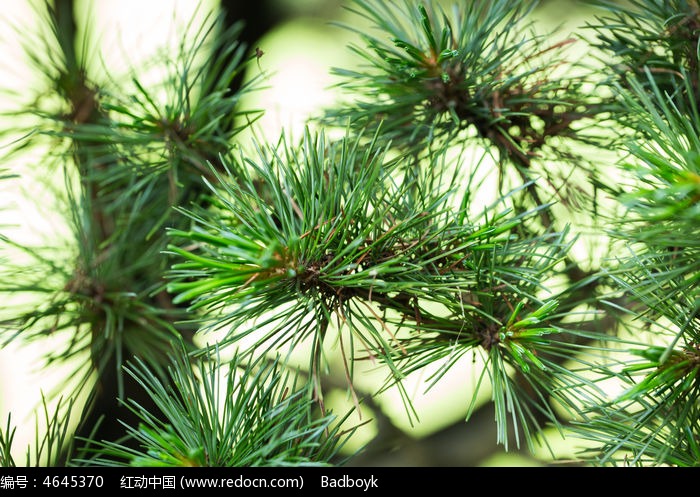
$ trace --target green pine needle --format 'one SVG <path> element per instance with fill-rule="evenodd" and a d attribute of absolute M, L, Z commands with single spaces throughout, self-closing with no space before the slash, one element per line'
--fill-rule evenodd
<path fill-rule="evenodd" d="M 128 435 L 138 441 L 139 449 L 132 449 L 118 443 L 85 440 L 84 458 L 73 460 L 71 465 L 110 466 L 181 467 L 327 466 L 341 463 L 344 459 L 338 453 L 354 430 L 341 431 L 338 417 L 329 412 L 321 416 L 312 415 L 314 402 L 308 395 L 308 389 L 296 385 L 293 373 L 284 371 L 278 361 L 252 367 L 241 357 L 237 356 L 228 361 L 218 359 L 191 364 L 184 349 L 173 358 L 168 373 L 172 381 L 169 387 L 150 372 L 149 366 L 142 362 L 129 366 L 129 373 L 140 382 L 164 413 L 164 421 L 159 420 L 132 401 L 130 408 L 142 419 L 140 425 L 128 427 Z"/>

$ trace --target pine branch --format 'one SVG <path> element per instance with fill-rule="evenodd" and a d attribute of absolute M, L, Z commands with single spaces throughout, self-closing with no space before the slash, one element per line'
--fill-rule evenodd
<path fill-rule="evenodd" d="M 243 467 L 266 466 L 325 466 L 337 458 L 338 452 L 355 430 L 339 431 L 343 419 L 329 413 L 317 418 L 313 416 L 312 402 L 306 393 L 303 385 L 297 386 L 293 374 L 282 372 L 277 361 L 253 368 L 235 356 L 228 362 L 216 356 L 213 361 L 200 361 L 193 367 L 185 347 L 177 354 L 168 370 L 171 381 L 165 383 L 151 372 L 150 366 L 142 362 L 130 365 L 128 371 L 144 388 L 164 413 L 164 422 L 132 400 L 130 407 L 141 420 L 138 426 L 128 427 L 129 435 L 139 443 L 136 450 L 120 443 L 88 440 L 84 451 L 88 458 L 72 460 L 72 465 L 109 466 L 176 466 Z"/>
<path fill-rule="evenodd" d="M 372 26 L 366 29 L 340 24 L 359 35 L 365 46 L 352 45 L 351 50 L 366 63 L 355 70 L 336 68 L 332 72 L 341 79 L 338 86 L 351 100 L 328 111 L 322 121 L 331 125 L 350 123 L 358 129 L 382 127 L 382 139 L 404 148 L 445 147 L 467 142 L 482 142 L 497 163 L 501 185 L 527 185 L 528 208 L 545 205 L 555 200 L 572 207 L 583 191 L 569 174 L 588 182 L 595 174 L 595 167 L 574 151 L 573 144 L 600 144 L 599 140 L 586 131 L 609 110 L 609 102 L 589 90 L 597 84 L 584 67 L 567 59 L 566 50 L 578 40 L 571 38 L 551 41 L 556 33 L 536 34 L 529 16 L 538 2 L 526 1 L 504 1 L 464 4 L 447 11 L 435 2 L 379 2 L 359 0 L 350 3 L 347 9 Z M 555 178 L 545 164 L 550 160 L 575 164 L 570 173 Z M 553 226 L 548 210 L 541 210 L 541 220 L 547 230 Z"/>
<path fill-rule="evenodd" d="M 177 242 L 168 249 L 183 260 L 174 265 L 169 289 L 177 302 L 189 301 L 209 329 L 223 331 L 217 346 L 235 345 L 249 337 L 253 340 L 245 352 L 262 357 L 297 348 L 309 340 L 313 342 L 308 368 L 319 396 L 323 345 L 330 341 L 350 344 L 345 367 L 350 372 L 357 360 L 378 360 L 388 368 L 387 386 L 399 386 L 406 375 L 450 356 L 451 360 L 435 374 L 436 383 L 458 356 L 480 347 L 489 358 L 490 381 L 499 410 L 498 424 L 504 431 L 509 423 L 524 424 L 528 443 L 535 439 L 534 411 L 543 410 L 551 422 L 557 418 L 547 405 L 553 392 L 592 387 L 575 369 L 562 368 L 545 356 L 574 357 L 577 346 L 571 341 L 551 341 L 545 336 L 566 331 L 539 322 L 551 319 L 557 301 L 541 299 L 548 278 L 571 246 L 564 233 L 521 239 L 520 226 L 538 211 L 517 215 L 499 203 L 484 210 L 477 220 L 470 216 L 469 199 L 454 199 L 455 192 L 435 190 L 416 206 L 408 188 L 392 180 L 402 157 L 386 159 L 382 147 L 348 136 L 336 142 L 308 133 L 298 148 L 283 143 L 273 150 L 260 149 L 258 162 L 244 156 L 212 187 L 214 211 L 182 210 L 195 222 L 191 231 L 169 230 Z M 511 378 L 512 368 L 522 371 L 535 396 L 526 396 Z M 546 386 L 545 378 L 554 371 L 563 385 Z M 269 199 L 258 196 L 258 184 L 268 186 Z M 575 405 L 564 396 L 558 401 L 571 406 Z"/>
<path fill-rule="evenodd" d="M 245 60 L 245 48 L 237 42 L 240 24 L 221 31 L 221 20 L 212 13 L 200 26 L 188 25 L 177 54 L 157 54 L 157 64 L 165 69 L 164 101 L 159 101 L 159 88 L 145 86 L 137 73 L 130 75 L 131 88 L 112 74 L 113 80 L 93 81 L 84 63 L 91 55 L 75 51 L 77 36 L 71 2 L 40 6 L 39 14 L 52 29 L 40 44 L 26 46 L 30 59 L 47 78 L 47 90 L 64 98 L 61 106 L 42 108 L 39 99 L 22 112 L 39 118 L 38 134 L 27 135 L 27 141 L 36 144 L 47 138 L 54 143 L 48 163 L 54 161 L 65 178 L 66 191 L 60 196 L 75 238 L 67 253 L 21 247 L 37 264 L 12 273 L 25 279 L 4 285 L 3 293 L 46 295 L 37 308 L 6 310 L 3 322 L 11 340 L 32 340 L 56 333 L 67 336 L 67 347 L 47 357 L 48 364 L 80 357 L 76 372 L 84 380 L 77 383 L 71 397 L 87 392 L 85 409 L 77 433 L 86 438 L 99 425 L 99 436 L 115 441 L 124 434 L 118 417 L 130 418 L 119 399 L 131 398 L 148 405 L 149 399 L 140 386 L 122 373 L 122 365 L 138 356 L 164 375 L 163 365 L 174 339 L 184 337 L 191 344 L 195 329 L 184 322 L 187 310 L 178 307 L 164 290 L 163 273 L 165 269 L 163 224 L 179 225 L 173 205 L 201 201 L 201 175 L 208 167 L 208 160 L 228 151 L 242 125 L 232 125 L 234 119 L 243 119 L 248 126 L 259 114 L 240 110 L 240 96 L 255 87 L 254 77 L 234 94 L 228 88 L 253 56 Z M 212 52 L 217 56 L 209 61 L 203 57 Z"/>

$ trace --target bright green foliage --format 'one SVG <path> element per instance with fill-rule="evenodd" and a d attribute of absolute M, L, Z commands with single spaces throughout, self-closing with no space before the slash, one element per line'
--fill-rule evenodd
<path fill-rule="evenodd" d="M 623 369 L 621 378 L 627 385 L 622 395 L 613 402 L 593 407 L 599 414 L 593 423 L 579 427 L 584 437 L 601 441 L 601 451 L 595 455 L 601 463 L 697 466 L 700 462 L 698 457 L 700 389 L 700 293 L 698 285 L 700 270 L 700 162 L 700 115 L 698 111 L 698 2 L 633 1 L 625 7 L 602 2 L 609 10 L 593 27 L 597 34 L 598 46 L 613 57 L 615 72 L 611 82 L 618 96 L 617 103 L 621 109 L 619 120 L 628 130 L 622 137 L 629 155 L 621 165 L 630 175 L 630 181 L 615 191 L 625 209 L 620 219 L 613 221 L 611 235 L 617 241 L 614 261 L 606 272 L 616 289 L 626 293 L 629 303 L 623 308 L 613 307 L 609 309 L 637 322 L 630 333 L 639 326 L 653 330 L 656 339 L 652 345 L 641 343 L 631 351 L 644 359 Z"/>
<path fill-rule="evenodd" d="M 590 90 L 593 83 L 566 52 L 576 43 L 576 38 L 563 38 L 554 33 L 538 33 L 529 16 L 538 3 L 530 1 L 459 2 L 444 6 L 438 2 L 417 2 L 403 0 L 394 2 L 353 1 L 347 8 L 371 25 L 357 33 L 365 44 L 350 47 L 363 60 L 358 69 L 333 68 L 333 73 L 342 78 L 338 85 L 350 101 L 328 111 L 324 122 L 344 125 L 347 121 L 357 128 L 382 129 L 381 138 L 399 148 L 425 150 L 465 143 L 482 145 L 496 161 L 504 191 L 540 178 L 523 192 L 531 205 L 539 206 L 553 199 L 569 207 L 590 200 L 584 184 L 591 181 L 595 170 L 572 145 L 595 143 L 595 137 L 586 130 L 606 108 L 603 100 Z M 554 169 L 548 166 L 548 160 L 571 164 Z M 544 212 L 541 220 L 548 227 L 553 220 Z"/>
<path fill-rule="evenodd" d="M 50 247 L 25 245 L 2 235 L 3 294 L 35 297 L 30 304 L 2 308 L 2 343 L 36 341 L 55 334 L 69 337 L 66 347 L 48 354 L 47 366 L 76 358 L 79 383 L 50 417 L 26 463 L 126 466 L 268 466 L 345 464 L 344 446 L 358 432 L 346 424 L 355 410 L 337 418 L 327 404 L 337 350 L 346 388 L 357 410 L 395 388 L 412 423 L 419 423 L 407 379 L 425 373 L 425 390 L 435 389 L 470 357 L 477 381 L 471 396 L 450 399 L 467 406 L 466 423 L 488 398 L 495 412 L 496 444 L 535 451 L 543 445 L 557 458 L 548 430 L 587 443 L 574 457 L 582 465 L 700 465 L 700 206 L 699 7 L 696 1 L 589 2 L 599 16 L 581 28 L 592 40 L 541 30 L 533 18 L 540 6 L 534 1 L 468 2 L 349 0 L 345 6 L 358 23 L 335 24 L 359 38 L 349 48 L 359 62 L 352 68 L 332 68 L 343 102 L 325 109 L 295 143 L 283 132 L 279 141 L 240 143 L 241 130 L 253 130 L 264 110 L 242 109 L 243 95 L 257 89 L 262 77 L 251 63 L 263 54 L 237 43 L 241 25 L 225 26 L 217 15 L 189 27 L 177 51 L 157 58 L 166 75 L 159 86 L 148 85 L 135 69 L 127 78 L 90 72 L 88 53 L 77 52 L 63 10 L 48 5 L 39 18 L 53 28 L 39 43 L 27 43 L 28 56 L 45 77 L 48 99 L 39 98 L 16 114 L 32 116 L 32 131 L 10 148 L 13 155 L 45 142 L 53 147 L 45 160 L 64 182 L 53 188 L 72 235 Z M 89 414 L 110 372 L 116 381 L 119 401 L 137 419 L 115 439 L 67 432 L 66 423 Z M 10 421 L 0 432 L 0 463 L 11 467 L 15 428 Z M 603 256 L 582 252 L 593 227 L 610 243 Z M 372 390 L 361 384 L 364 364 L 373 363 L 382 377 Z M 573 60 L 568 49 L 583 44 L 590 64 Z M 73 404 L 81 391 L 89 398 L 80 414 Z M 247 71 L 253 74 L 234 92 L 230 85 Z M 11 249 L 31 256 L 30 263 L 13 260 Z M 132 397 L 136 384 L 151 406 Z"/>
<path fill-rule="evenodd" d="M 128 373 L 137 377 L 165 415 L 165 421 L 158 420 L 136 403 L 131 406 L 142 420 L 138 427 L 129 428 L 128 433 L 140 442 L 141 450 L 129 449 L 115 442 L 96 442 L 84 450 L 89 457 L 74 460 L 75 465 L 103 466 L 188 467 L 198 466 L 223 467 L 329 465 L 353 431 L 341 432 L 334 415 L 313 416 L 315 404 L 307 395 L 303 385 L 297 387 L 289 371 L 285 372 L 274 361 L 252 368 L 237 357 L 228 361 L 218 358 L 214 362 L 203 361 L 194 366 L 185 360 L 187 353 L 183 348 L 181 355 L 174 357 L 168 371 L 174 387 L 165 386 L 144 363 L 129 366 Z"/>
<path fill-rule="evenodd" d="M 184 260 L 173 265 L 173 281 L 167 286 L 177 302 L 192 301 L 191 309 L 201 312 L 212 328 L 227 330 L 221 344 L 233 344 L 262 329 L 250 352 L 259 354 L 299 348 L 311 337 L 310 370 L 321 397 L 319 371 L 323 370 L 323 346 L 336 332 L 348 346 L 346 369 L 351 370 L 356 359 L 378 359 L 389 366 L 391 386 L 411 372 L 449 356 L 457 357 L 478 347 L 488 355 L 497 404 L 502 408 L 497 421 L 505 433 L 508 421 L 505 411 L 513 413 L 513 424 L 539 424 L 530 409 L 542 410 L 550 421 L 556 422 L 545 395 L 522 403 L 507 368 L 517 367 L 537 391 L 552 367 L 572 377 L 562 381 L 583 385 L 584 380 L 537 353 L 567 357 L 575 355 L 576 346 L 551 340 L 549 335 L 566 332 L 549 322 L 557 305 L 554 300 L 542 301 L 540 294 L 546 291 L 545 282 L 565 256 L 570 246 L 565 233 L 532 236 L 521 226 L 538 212 L 514 213 L 505 201 L 484 209 L 478 217 L 470 215 L 473 207 L 455 182 L 446 192 L 436 188 L 416 198 L 410 181 L 397 184 L 396 171 L 403 158 L 388 160 L 376 143 L 347 136 L 335 143 L 307 133 L 298 149 L 283 144 L 272 150 L 260 150 L 260 161 L 240 161 L 227 178 L 219 178 L 212 197 L 212 209 L 185 212 L 195 221 L 191 231 L 169 230 L 181 246 L 191 247 L 190 252 L 172 244 L 169 249 Z M 262 184 L 268 187 L 266 198 L 256 193 Z"/>

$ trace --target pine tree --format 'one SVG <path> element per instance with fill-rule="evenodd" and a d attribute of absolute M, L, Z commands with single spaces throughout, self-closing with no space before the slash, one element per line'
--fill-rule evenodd
<path fill-rule="evenodd" d="M 21 461 L 14 455 L 15 419 L 0 427 L 0 466 L 280 466 L 353 464 L 390 447 L 392 426 L 377 398 L 389 391 L 399 396 L 410 423 L 421 424 L 407 380 L 421 373 L 428 392 L 461 367 L 476 373 L 474 395 L 454 402 L 468 404 L 467 428 L 487 405 L 493 410 L 494 443 L 506 451 L 548 452 L 546 464 L 560 459 L 549 432 L 581 444 L 572 462 L 592 466 L 697 466 L 700 462 L 700 290 L 700 218 L 699 5 L 693 0 L 588 1 L 596 15 L 573 33 L 541 29 L 537 1 L 346 0 L 353 21 L 333 26 L 352 36 L 353 67 L 331 67 L 340 101 L 309 118 L 301 137 L 284 130 L 276 140 L 263 139 L 255 130 L 266 109 L 246 109 L 244 97 L 265 87 L 264 52 L 222 6 L 192 20 L 177 45 L 125 74 L 111 72 L 74 20 L 72 1 L 38 2 L 35 13 L 44 31 L 21 33 L 28 60 L 44 78 L 32 99 L 10 114 L 26 131 L 5 131 L 7 159 L 33 152 L 31 175 L 0 169 L 2 185 L 42 184 L 66 230 L 34 245 L 14 239 L 11 226 L 0 232 L 1 293 L 0 344 L 63 340 L 44 357 L 46 374 L 67 364 L 75 369 L 60 390 L 41 398 L 46 426 Z M 351 448 L 366 423 L 374 423 L 378 434 L 358 449 Z M 353 406 L 343 412 L 328 397 L 342 389 Z M 147 78 L 151 67 L 166 75 L 157 85 Z"/>

